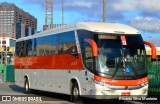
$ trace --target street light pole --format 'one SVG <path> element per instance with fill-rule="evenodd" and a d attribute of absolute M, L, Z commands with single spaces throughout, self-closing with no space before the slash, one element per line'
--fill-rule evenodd
<path fill-rule="evenodd" d="M 64 0 L 62 0 L 62 27 L 64 24 Z"/>
<path fill-rule="evenodd" d="M 157 37 L 159 27 L 157 27 L 156 30 L 156 47 L 158 47 L 158 35 Z"/>
<path fill-rule="evenodd" d="M 106 0 L 103 0 L 103 22 L 106 22 Z"/>

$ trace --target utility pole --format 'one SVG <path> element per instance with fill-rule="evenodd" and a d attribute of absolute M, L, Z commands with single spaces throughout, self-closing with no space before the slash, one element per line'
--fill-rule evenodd
<path fill-rule="evenodd" d="M 106 22 L 106 0 L 103 0 L 103 22 Z"/>
<path fill-rule="evenodd" d="M 157 37 L 159 27 L 157 25 L 156 30 L 156 47 L 158 47 L 158 35 Z"/>
<path fill-rule="evenodd" d="M 62 0 L 62 27 L 64 24 L 64 0 Z"/>

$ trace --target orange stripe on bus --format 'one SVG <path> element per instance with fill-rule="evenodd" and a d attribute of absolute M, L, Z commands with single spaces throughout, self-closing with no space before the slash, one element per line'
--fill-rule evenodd
<path fill-rule="evenodd" d="M 15 62 L 15 66 L 14 64 L 15 69 L 55 69 L 58 70 L 56 69 L 70 70 L 68 69 L 73 70 L 81 70 L 85 69 L 83 67 L 82 60 L 80 55 L 79 53 L 78 58 L 76 58 L 73 56 L 69 54 L 57 54 L 59 55 L 43 56 L 37 56 L 19 57 L 15 56 L 14 60 Z"/>
<path fill-rule="evenodd" d="M 148 77 L 140 78 L 142 79 L 132 80 L 116 80 L 108 78 L 106 78 L 94 75 L 94 79 L 100 82 L 104 82 L 104 83 L 116 86 L 135 86 L 140 85 L 144 83 L 148 82 Z"/>

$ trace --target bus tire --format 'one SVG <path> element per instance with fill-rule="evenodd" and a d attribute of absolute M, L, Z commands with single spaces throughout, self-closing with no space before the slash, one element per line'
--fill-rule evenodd
<path fill-rule="evenodd" d="M 71 100 L 74 104 L 75 103 L 79 100 L 80 97 L 79 92 L 79 88 L 77 83 L 75 81 L 72 85 L 71 94 Z"/>
<path fill-rule="evenodd" d="M 30 88 L 29 87 L 29 82 L 27 78 L 25 78 L 25 82 L 24 86 L 25 92 L 26 94 L 30 94 L 31 92 Z"/>

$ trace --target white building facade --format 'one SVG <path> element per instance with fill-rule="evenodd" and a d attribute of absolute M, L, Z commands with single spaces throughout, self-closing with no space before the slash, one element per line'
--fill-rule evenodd
<path fill-rule="evenodd" d="M 16 41 L 16 39 L 9 37 L 0 37 L 0 47 L 15 47 Z"/>

